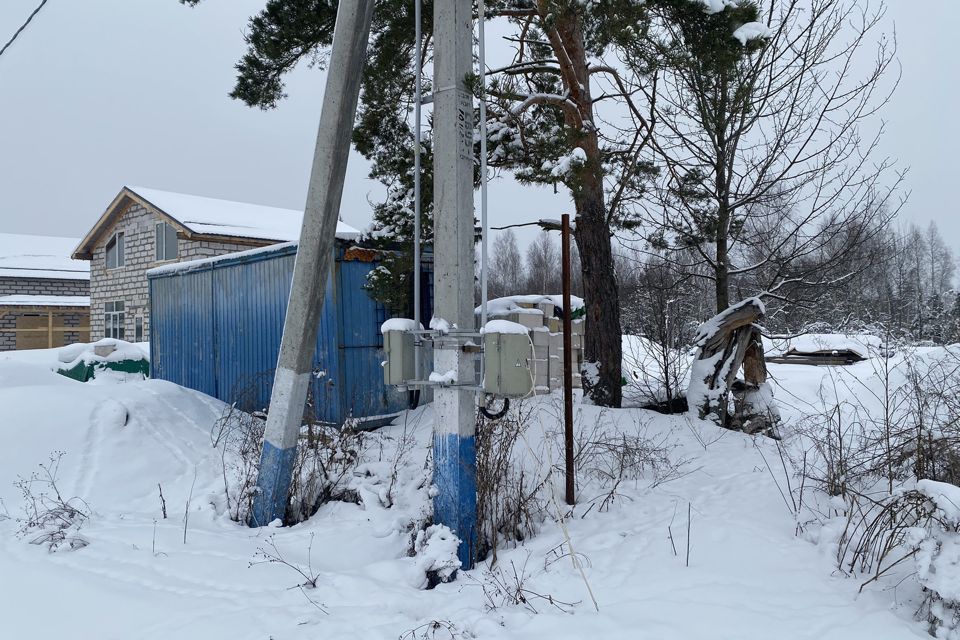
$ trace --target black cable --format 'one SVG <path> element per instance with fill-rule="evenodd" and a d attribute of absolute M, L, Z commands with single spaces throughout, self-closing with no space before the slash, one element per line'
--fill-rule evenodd
<path fill-rule="evenodd" d="M 540 222 L 529 222 L 525 223 L 519 223 L 507 225 L 499 227 L 490 227 L 491 230 L 504 230 L 514 228 L 524 227 L 531 226 L 540 226 Z"/>
<path fill-rule="evenodd" d="M 509 398 L 503 397 L 503 405 L 500 411 L 494 411 L 487 406 L 481 405 L 479 409 L 481 414 L 489 420 L 497 420 L 503 417 L 508 411 L 510 407 L 510 402 Z"/>
<path fill-rule="evenodd" d="M 49 0 L 41 0 L 40 4 L 34 10 L 23 24 L 13 35 L 0 51 L 0 57 L 11 46 L 18 37 L 27 27 L 33 19 L 47 3 Z"/>
<path fill-rule="evenodd" d="M 558 231 L 561 229 L 559 220 L 553 220 L 541 219 L 537 221 L 511 224 L 497 227 L 488 227 L 492 230 L 505 230 L 515 228 L 533 226 L 538 226 L 545 230 L 549 231 L 551 230 Z"/>
<path fill-rule="evenodd" d="M 421 394 L 421 390 L 419 389 L 408 391 L 408 405 L 410 410 L 415 410 L 419 406 Z"/>

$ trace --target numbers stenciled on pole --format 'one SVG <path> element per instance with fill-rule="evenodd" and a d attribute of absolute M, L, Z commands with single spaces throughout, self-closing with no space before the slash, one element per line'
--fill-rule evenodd
<path fill-rule="evenodd" d="M 472 122 L 473 98 L 471 94 L 462 90 L 457 90 L 458 101 L 457 108 L 457 124 L 460 136 L 460 159 L 467 160 L 465 159 L 473 160 L 473 129 Z"/>

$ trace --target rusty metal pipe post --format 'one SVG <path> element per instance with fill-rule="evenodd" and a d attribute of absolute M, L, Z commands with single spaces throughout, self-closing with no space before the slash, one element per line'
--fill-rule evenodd
<path fill-rule="evenodd" d="M 573 381 L 572 358 L 572 325 L 571 282 L 570 221 L 569 214 L 563 214 L 561 220 L 562 282 L 563 310 L 563 343 L 564 427 L 565 450 L 566 492 L 565 498 L 568 505 L 575 505 L 574 439 L 573 420 Z"/>

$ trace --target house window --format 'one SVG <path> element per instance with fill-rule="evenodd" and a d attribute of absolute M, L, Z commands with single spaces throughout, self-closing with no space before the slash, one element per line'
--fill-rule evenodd
<path fill-rule="evenodd" d="M 124 314 L 124 301 L 104 302 L 104 334 L 106 338 L 125 339 Z"/>
<path fill-rule="evenodd" d="M 125 266 L 124 245 L 124 232 L 118 232 L 111 237 L 106 246 L 106 269 L 112 269 Z"/>
<path fill-rule="evenodd" d="M 135 317 L 134 326 L 135 339 L 134 341 L 139 343 L 144 341 L 144 320 L 142 316 Z"/>
<path fill-rule="evenodd" d="M 155 226 L 155 257 L 156 261 L 164 261 L 175 260 L 178 256 L 178 245 L 176 229 L 172 226 L 164 222 L 158 222 Z"/>

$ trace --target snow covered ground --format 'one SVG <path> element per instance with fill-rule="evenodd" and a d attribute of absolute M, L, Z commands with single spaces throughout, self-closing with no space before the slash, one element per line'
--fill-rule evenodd
<path fill-rule="evenodd" d="M 4 442 L 0 455 L 0 637 L 128 639 L 465 638 L 647 638 L 655 639 L 926 638 L 924 628 L 887 588 L 858 592 L 861 581 L 838 576 L 828 550 L 795 535 L 796 523 L 774 479 L 783 475 L 774 441 L 719 429 L 707 423 L 635 409 L 608 411 L 582 406 L 577 429 L 610 423 L 626 434 L 645 434 L 667 444 L 679 476 L 652 488 L 653 477 L 623 483 L 608 510 L 593 495 L 585 494 L 565 525 L 584 573 L 574 567 L 559 524 L 549 520 L 522 546 L 500 551 L 496 569 L 485 565 L 433 590 L 423 590 L 423 560 L 409 555 L 410 523 L 421 518 L 428 499 L 422 480 L 430 439 L 431 411 L 423 407 L 374 436 L 356 481 L 362 504 L 329 503 L 306 523 L 288 528 L 249 529 L 230 521 L 224 506 L 221 452 L 211 445 L 211 429 L 224 407 L 218 401 L 162 381 L 83 385 L 50 372 L 56 356 L 49 351 L 0 355 L 0 429 Z M 90 517 L 78 533 L 88 546 L 53 553 L 16 535 L 23 498 L 13 483 L 37 470 L 56 450 L 62 453 L 58 484 L 64 495 L 82 498 Z M 815 402 L 825 370 L 821 367 L 771 366 L 779 397 Z M 533 432 L 554 431 L 559 399 L 555 396 L 535 399 Z M 283 564 L 258 562 L 273 545 L 286 560 L 319 575 L 315 589 L 299 589 L 305 578 Z M 514 581 L 519 575 L 528 594 L 527 603 L 507 602 L 496 585 Z M 390 469 L 399 467 L 393 507 L 382 506 Z M 415 439 L 409 454 L 395 465 L 404 430 Z M 847 369 L 869 375 L 869 363 Z M 160 487 L 168 516 L 163 518 Z"/>

